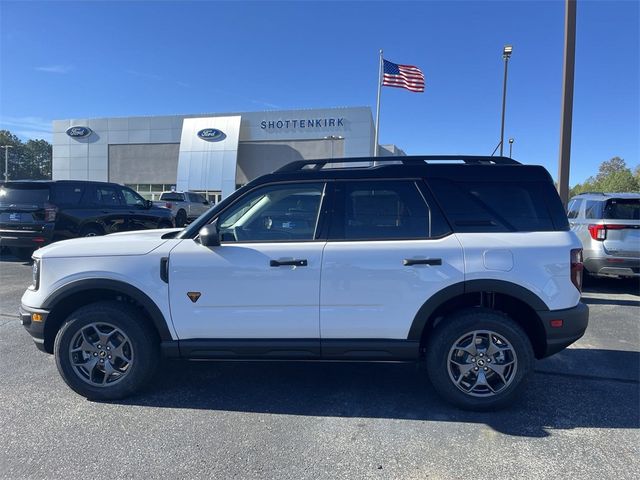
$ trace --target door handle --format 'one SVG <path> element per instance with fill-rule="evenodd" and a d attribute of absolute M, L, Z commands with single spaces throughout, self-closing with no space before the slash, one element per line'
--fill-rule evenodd
<path fill-rule="evenodd" d="M 404 267 L 405 266 L 422 265 L 428 265 L 437 266 L 442 265 L 442 259 L 440 258 L 436 258 L 432 259 L 404 259 L 403 262 Z"/>
<path fill-rule="evenodd" d="M 270 260 L 270 266 L 272 267 L 289 266 L 300 266 L 300 267 L 309 265 L 306 259 L 294 259 L 292 260 L 284 260 L 280 261 L 276 260 Z"/>

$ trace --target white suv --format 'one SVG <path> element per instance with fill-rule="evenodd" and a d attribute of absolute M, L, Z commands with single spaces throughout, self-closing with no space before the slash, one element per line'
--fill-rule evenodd
<path fill-rule="evenodd" d="M 405 157 L 377 159 L 378 166 L 348 167 L 374 159 L 339 159 L 341 169 L 330 160 L 295 162 L 250 183 L 202 215 L 186 229 L 126 233 L 61 242 L 35 251 L 33 283 L 22 297 L 22 321 L 40 349 L 55 355 L 59 371 L 72 390 L 92 399 L 119 399 L 135 392 L 151 379 L 160 355 L 197 359 L 250 359 L 412 361 L 426 359 L 429 376 L 438 393 L 461 408 L 484 410 L 508 405 L 521 392 L 536 359 L 553 354 L 580 338 L 588 325 L 588 309 L 580 302 L 581 244 L 570 228 L 551 178 L 543 167 L 522 165 L 504 157 Z"/>

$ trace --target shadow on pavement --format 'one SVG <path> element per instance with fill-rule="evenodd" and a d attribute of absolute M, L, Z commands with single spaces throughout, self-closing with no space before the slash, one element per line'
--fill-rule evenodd
<path fill-rule="evenodd" d="M 627 306 L 631 306 L 640 307 L 640 300 L 610 299 L 612 298 L 596 298 L 584 297 L 580 300 L 584 303 L 588 305 L 608 305 Z"/>
<path fill-rule="evenodd" d="M 379 418 L 404 420 L 483 423 L 504 434 L 531 437 L 546 437 L 557 429 L 592 428 L 640 428 L 639 407 L 640 401 L 638 375 L 640 353 L 583 349 L 570 349 L 561 353 L 563 359 L 554 365 L 540 361 L 541 373 L 536 373 L 527 387 L 522 400 L 510 409 L 491 413 L 464 412 L 450 407 L 438 398 L 428 381 L 425 369 L 414 364 L 252 362 L 204 362 L 164 361 L 159 375 L 148 393 L 126 400 L 123 404 L 170 408 L 185 408 L 290 415 Z M 629 370 L 621 381 L 600 378 L 591 371 L 589 366 L 608 361 L 612 369 Z"/>
<path fill-rule="evenodd" d="M 597 293 L 626 294 L 638 296 L 640 297 L 640 279 L 636 278 L 619 279 L 617 278 L 603 278 L 584 276 L 583 293 Z"/>

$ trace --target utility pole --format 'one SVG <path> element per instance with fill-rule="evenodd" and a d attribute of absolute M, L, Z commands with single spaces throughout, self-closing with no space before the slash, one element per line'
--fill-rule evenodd
<path fill-rule="evenodd" d="M 4 148 L 5 150 L 5 161 L 4 178 L 5 184 L 8 180 L 8 149 L 14 147 L 11 145 L 2 145 L 4 146 L 0 146 L 0 148 Z"/>
<path fill-rule="evenodd" d="M 573 98 L 575 59 L 576 25 L 576 0 L 565 0 L 565 26 L 564 49 L 563 83 L 560 145 L 558 175 L 558 189 L 559 195 L 564 206 L 568 204 L 569 188 L 570 158 L 571 145 Z"/>

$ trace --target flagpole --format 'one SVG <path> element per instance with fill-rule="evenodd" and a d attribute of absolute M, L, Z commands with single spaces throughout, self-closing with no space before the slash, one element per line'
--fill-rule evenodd
<path fill-rule="evenodd" d="M 382 79 L 383 73 L 383 51 L 381 48 L 379 51 L 379 66 L 378 87 L 377 98 L 376 115 L 376 119 L 374 141 L 374 157 L 378 156 L 379 127 L 380 106 L 381 94 Z"/>

